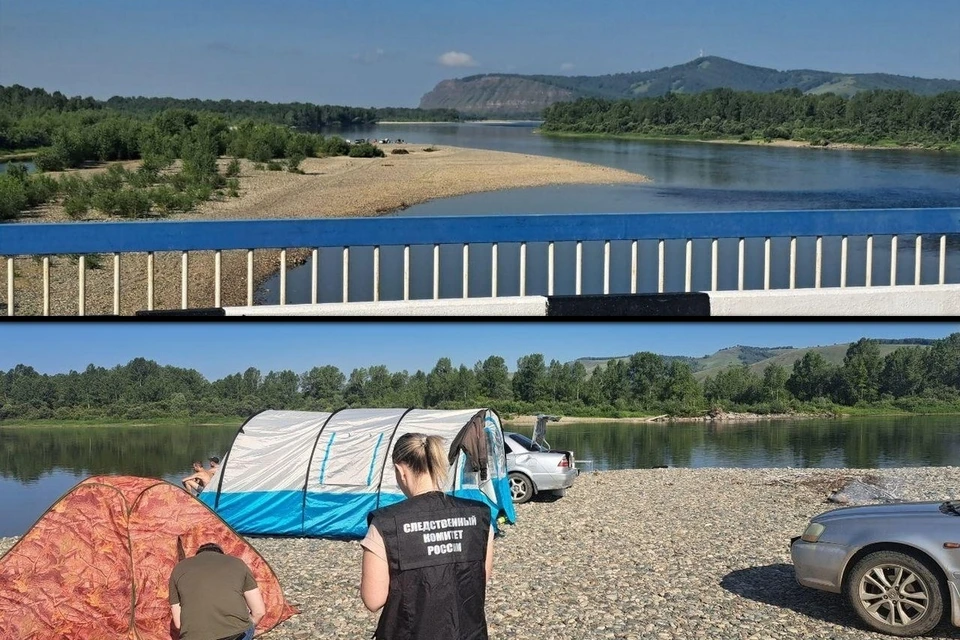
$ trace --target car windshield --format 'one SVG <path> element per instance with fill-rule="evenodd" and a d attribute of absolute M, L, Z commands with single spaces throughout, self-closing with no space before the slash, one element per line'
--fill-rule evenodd
<path fill-rule="evenodd" d="M 541 447 L 530 439 L 523 435 L 516 433 L 512 433 L 512 438 L 528 450 L 533 451 L 542 451 Z"/>

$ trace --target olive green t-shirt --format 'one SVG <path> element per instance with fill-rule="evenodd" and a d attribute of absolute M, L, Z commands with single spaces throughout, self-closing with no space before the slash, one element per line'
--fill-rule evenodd
<path fill-rule="evenodd" d="M 243 596 L 244 592 L 257 588 L 257 584 L 249 568 L 240 558 L 211 551 L 206 551 L 178 563 L 171 574 L 169 581 L 169 603 L 181 605 L 181 622 L 180 639 L 185 640 L 215 640 L 244 632 L 251 626 L 249 612 Z"/>

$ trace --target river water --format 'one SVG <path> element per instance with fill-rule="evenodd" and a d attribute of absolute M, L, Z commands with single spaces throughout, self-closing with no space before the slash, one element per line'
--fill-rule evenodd
<path fill-rule="evenodd" d="M 670 467 L 774 467 L 871 468 L 956 465 L 960 457 L 960 421 L 954 416 L 899 418 L 853 418 L 838 420 L 774 421 L 708 425 L 697 423 L 551 423 L 546 439 L 553 448 L 573 450 L 581 468 L 599 470 Z M 0 536 L 21 535 L 65 492 L 88 475 L 123 474 L 162 478 L 176 484 L 191 472 L 191 462 L 225 454 L 239 426 L 183 426 L 151 427 L 0 427 Z M 530 428 L 519 428 L 520 432 L 530 437 Z"/>
<path fill-rule="evenodd" d="M 399 216 L 663 212 L 960 207 L 960 153 L 888 150 L 842 150 L 680 142 L 553 138 L 535 133 L 535 122 L 510 125 L 470 123 L 385 125 L 342 132 L 346 138 L 401 138 L 411 146 L 450 145 L 550 156 L 598 164 L 643 174 L 653 183 L 633 185 L 541 187 L 475 194 L 423 203 L 393 214 Z M 341 301 L 342 254 L 337 250 L 321 250 L 319 301 Z M 350 300 L 372 299 L 372 249 L 351 249 Z M 402 249 L 385 246 L 381 251 L 381 299 L 399 299 L 402 295 Z M 432 298 L 432 248 L 411 248 L 412 298 Z M 462 248 L 444 245 L 441 249 L 441 297 L 461 295 Z M 518 295 L 519 250 L 517 244 L 499 247 L 498 295 Z M 471 247 L 469 291 L 472 296 L 490 295 L 489 244 Z M 583 293 L 602 293 L 602 243 L 584 243 Z M 528 294 L 545 294 L 547 283 L 545 244 L 528 245 Z M 573 243 L 556 244 L 556 294 L 574 293 Z M 629 242 L 612 243 L 611 292 L 629 292 Z M 683 240 L 666 243 L 666 291 L 683 290 Z M 656 243 L 640 242 L 639 292 L 656 291 Z M 736 240 L 720 241 L 719 289 L 736 289 Z M 288 272 L 287 298 L 290 303 L 310 302 L 311 267 L 307 265 Z M 694 242 L 693 289 L 702 291 L 710 287 L 709 240 Z M 785 287 L 789 280 L 787 239 L 772 240 L 771 287 Z M 762 240 L 746 242 L 746 289 L 762 288 Z M 865 238 L 850 238 L 848 284 L 856 286 L 865 283 Z M 824 239 L 823 286 L 839 286 L 839 239 Z M 813 286 L 813 239 L 798 240 L 797 287 Z M 873 285 L 889 284 L 889 237 L 875 237 Z M 912 238 L 900 238 L 897 283 L 913 283 Z M 922 283 L 937 281 L 936 239 L 924 238 Z M 950 238 L 947 281 L 960 281 L 960 238 Z M 277 304 L 279 277 L 273 277 L 257 291 L 257 302 Z"/>

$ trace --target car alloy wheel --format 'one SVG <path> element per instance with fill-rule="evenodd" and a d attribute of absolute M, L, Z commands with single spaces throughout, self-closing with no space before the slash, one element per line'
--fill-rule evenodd
<path fill-rule="evenodd" d="M 518 473 L 513 473 L 509 475 L 509 484 L 512 501 L 517 504 L 521 504 L 529 501 L 533 494 L 533 487 L 531 481 L 523 475 Z"/>
<path fill-rule="evenodd" d="M 847 585 L 847 594 L 857 614 L 871 628 L 881 632 L 904 637 L 925 634 L 938 625 L 943 613 L 942 588 L 937 578 L 923 562 L 910 555 L 892 551 L 878 551 L 865 556 L 854 568 Z"/>

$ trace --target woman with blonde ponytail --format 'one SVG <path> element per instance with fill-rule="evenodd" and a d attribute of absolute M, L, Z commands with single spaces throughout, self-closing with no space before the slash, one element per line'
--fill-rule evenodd
<path fill-rule="evenodd" d="M 368 532 L 361 544 L 363 548 L 361 594 L 364 605 L 372 612 L 383 608 L 374 637 L 380 640 L 409 639 L 484 640 L 488 637 L 484 610 L 485 588 L 492 571 L 493 537 L 489 508 L 481 502 L 450 496 L 443 492 L 448 466 L 442 437 L 408 432 L 396 441 L 392 457 L 397 483 L 406 499 L 396 504 L 373 511 L 368 516 Z"/>

